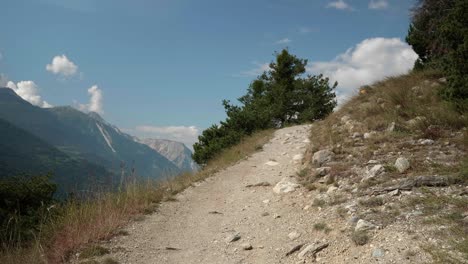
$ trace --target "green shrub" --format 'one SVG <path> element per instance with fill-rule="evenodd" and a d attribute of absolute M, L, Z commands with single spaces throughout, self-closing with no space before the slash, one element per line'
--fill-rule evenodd
<path fill-rule="evenodd" d="M 50 181 L 51 175 L 30 176 L 22 175 L 24 176 L 12 177 L 0 180 L 0 242 L 3 247 L 16 245 L 19 246 L 32 240 L 34 236 L 39 230 L 41 222 L 48 214 L 48 208 L 54 201 L 53 197 L 56 190 L 56 185 Z"/>

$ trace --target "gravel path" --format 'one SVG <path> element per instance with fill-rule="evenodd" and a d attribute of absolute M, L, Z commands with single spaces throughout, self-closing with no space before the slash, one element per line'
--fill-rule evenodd
<path fill-rule="evenodd" d="M 110 256 L 122 263 L 278 263 L 296 263 L 298 260 L 296 256 L 285 257 L 286 252 L 299 243 L 294 237 L 304 232 L 310 224 L 304 218 L 302 206 L 295 206 L 294 197 L 302 194 L 300 189 L 287 193 L 276 194 L 272 188 L 285 177 L 287 181 L 294 182 L 294 176 L 299 169 L 302 157 L 308 144 L 310 126 L 306 125 L 285 128 L 277 131 L 273 139 L 264 146 L 263 150 L 204 181 L 199 183 L 179 194 L 176 202 L 164 202 L 157 213 L 149 216 L 142 221 L 133 223 L 128 227 L 129 235 L 117 237 L 109 242 L 113 252 Z M 256 184 L 262 182 L 270 182 L 271 186 L 245 187 L 250 184 Z M 240 239 L 234 242 L 227 242 L 227 238 L 239 233 Z M 292 239 L 287 235 L 295 231 Z M 249 246 L 253 246 L 251 250 L 244 250 Z"/>

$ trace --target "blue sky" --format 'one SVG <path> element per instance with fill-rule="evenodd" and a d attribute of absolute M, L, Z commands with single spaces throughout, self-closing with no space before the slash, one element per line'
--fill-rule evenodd
<path fill-rule="evenodd" d="M 386 76 L 404 73 L 411 67 L 417 55 L 404 43 L 409 21 L 409 9 L 415 2 L 404 0 L 240 0 L 235 1 L 173 0 L 135 0 L 131 1 L 101 0 L 17 0 L 3 2 L 0 19 L 3 29 L 0 39 L 0 84 L 7 85 L 24 98 L 42 107 L 65 105 L 72 105 L 80 110 L 101 112 L 104 118 L 127 132 L 140 136 L 172 138 L 191 144 L 201 130 L 225 118 L 221 102 L 223 98 L 233 100 L 245 93 L 249 84 L 273 58 L 273 53 L 286 47 L 299 57 L 309 59 L 309 74 L 324 73 L 340 83 L 338 90 L 340 101 L 350 95 L 358 86 L 375 81 Z"/>

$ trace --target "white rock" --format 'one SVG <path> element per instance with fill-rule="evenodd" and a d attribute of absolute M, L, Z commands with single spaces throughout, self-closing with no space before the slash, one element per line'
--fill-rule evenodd
<path fill-rule="evenodd" d="M 402 173 L 406 171 L 410 166 L 410 165 L 409 161 L 405 158 L 403 157 L 399 157 L 395 162 L 394 166 L 395 166 L 400 173 Z"/>
<path fill-rule="evenodd" d="M 298 258 L 300 259 L 304 259 L 307 254 L 308 253 L 316 248 L 315 247 L 315 246 L 311 244 L 306 247 L 298 254 Z"/>
<path fill-rule="evenodd" d="M 387 127 L 387 131 L 389 132 L 393 132 L 394 131 L 396 126 L 395 122 L 393 122 Z"/>
<path fill-rule="evenodd" d="M 341 121 L 343 124 L 346 123 L 352 119 L 348 116 L 346 115 L 342 117 L 341 116 Z"/>
<path fill-rule="evenodd" d="M 338 188 L 334 186 L 330 186 L 327 191 L 328 194 L 335 192 Z"/>
<path fill-rule="evenodd" d="M 356 138 L 361 138 L 362 136 L 360 133 L 356 132 L 352 134 L 354 135 L 350 136 L 355 139 Z"/>
<path fill-rule="evenodd" d="M 229 243 L 234 242 L 240 239 L 241 237 L 239 233 L 235 233 L 233 234 L 232 234 L 226 238 L 226 242 Z"/>
<path fill-rule="evenodd" d="M 372 168 L 367 170 L 366 173 L 366 177 L 364 178 L 373 178 L 380 175 L 385 173 L 385 169 L 382 165 L 378 164 L 379 165 L 374 165 Z"/>
<path fill-rule="evenodd" d="M 303 154 L 297 154 L 293 156 L 293 161 L 299 161 L 303 159 Z"/>
<path fill-rule="evenodd" d="M 244 243 L 240 246 L 245 250 L 252 250 L 253 248 L 251 244 L 247 242 L 245 243 Z"/>
<path fill-rule="evenodd" d="M 312 160 L 313 163 L 319 166 L 320 166 L 325 163 L 328 162 L 332 161 L 334 154 L 333 152 L 327 149 L 323 150 L 321 150 L 314 153 Z"/>
<path fill-rule="evenodd" d="M 428 139 L 421 139 L 417 142 L 421 145 L 432 145 L 434 144 L 434 140 Z"/>
<path fill-rule="evenodd" d="M 308 139 L 306 139 L 301 142 L 305 143 L 309 143 L 312 142 Z"/>
<path fill-rule="evenodd" d="M 296 189 L 300 187 L 300 185 L 295 183 L 291 182 L 289 178 L 284 178 L 279 182 L 277 183 L 273 189 L 273 193 L 274 192 L 278 194 L 283 193 L 287 193 L 295 191 Z"/>
<path fill-rule="evenodd" d="M 355 231 L 365 231 L 373 229 L 375 229 L 377 226 L 369 222 L 362 219 L 359 219 L 356 224 L 355 229 Z"/>
<path fill-rule="evenodd" d="M 275 166 L 279 165 L 279 163 L 275 161 L 269 161 L 265 163 L 266 165 L 271 166 Z"/>
<path fill-rule="evenodd" d="M 373 137 L 377 134 L 375 131 L 371 131 L 373 132 L 368 132 L 364 133 L 363 138 L 365 139 L 369 139 Z"/>
<path fill-rule="evenodd" d="M 302 235 L 296 231 L 294 231 L 290 233 L 289 232 L 288 236 L 290 240 L 294 240 L 300 237 Z"/>

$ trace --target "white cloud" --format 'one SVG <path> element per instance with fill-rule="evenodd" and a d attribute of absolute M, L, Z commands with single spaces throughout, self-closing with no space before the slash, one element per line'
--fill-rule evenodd
<path fill-rule="evenodd" d="M 282 39 L 281 39 L 275 42 L 275 44 L 286 44 L 291 42 L 293 41 L 288 38 L 284 38 Z"/>
<path fill-rule="evenodd" d="M 134 130 L 139 136 L 147 138 L 155 138 L 172 140 L 181 142 L 185 144 L 191 148 L 194 143 L 198 141 L 198 137 L 200 134 L 200 130 L 195 126 L 155 126 L 143 125 L 141 126 L 137 126 Z"/>
<path fill-rule="evenodd" d="M 385 0 L 371 0 L 368 5 L 369 9 L 386 9 L 388 6 L 388 2 Z"/>
<path fill-rule="evenodd" d="M 58 74 L 63 76 L 64 77 L 69 77 L 74 75 L 77 73 L 78 67 L 64 55 L 56 55 L 52 60 L 51 64 L 47 64 L 46 66 L 46 70 L 53 73 L 54 74 Z"/>
<path fill-rule="evenodd" d="M 87 104 L 78 104 L 78 109 L 85 112 L 95 112 L 100 114 L 104 114 L 103 107 L 103 94 L 101 89 L 99 89 L 97 85 L 94 85 L 88 89 L 88 93 L 90 96 L 90 102 Z"/>
<path fill-rule="evenodd" d="M 38 86 L 32 81 L 21 81 L 15 84 L 14 82 L 10 81 L 9 80 L 5 86 L 11 89 L 22 98 L 27 101 L 34 105 L 45 108 L 49 108 L 53 106 L 48 103 L 49 102 L 44 101 L 38 93 Z"/>
<path fill-rule="evenodd" d="M 328 3 L 327 8 L 333 8 L 341 10 L 353 10 L 353 8 L 347 3 L 343 0 L 339 0 L 335 1 Z"/>
<path fill-rule="evenodd" d="M 313 74 L 322 73 L 333 81 L 338 81 L 338 88 L 337 92 L 341 101 L 346 97 L 352 94 L 358 88 L 364 85 L 369 85 L 386 77 L 404 74 L 411 70 L 418 56 L 411 47 L 398 38 L 371 38 L 365 40 L 341 54 L 331 61 L 319 62 L 312 63 L 307 69 L 308 72 Z"/>
<path fill-rule="evenodd" d="M 262 74 L 266 71 L 269 71 L 270 69 L 269 63 L 264 63 L 252 62 L 253 65 L 255 65 L 255 68 L 246 71 L 242 71 L 238 76 L 245 77 L 256 77 Z"/>

